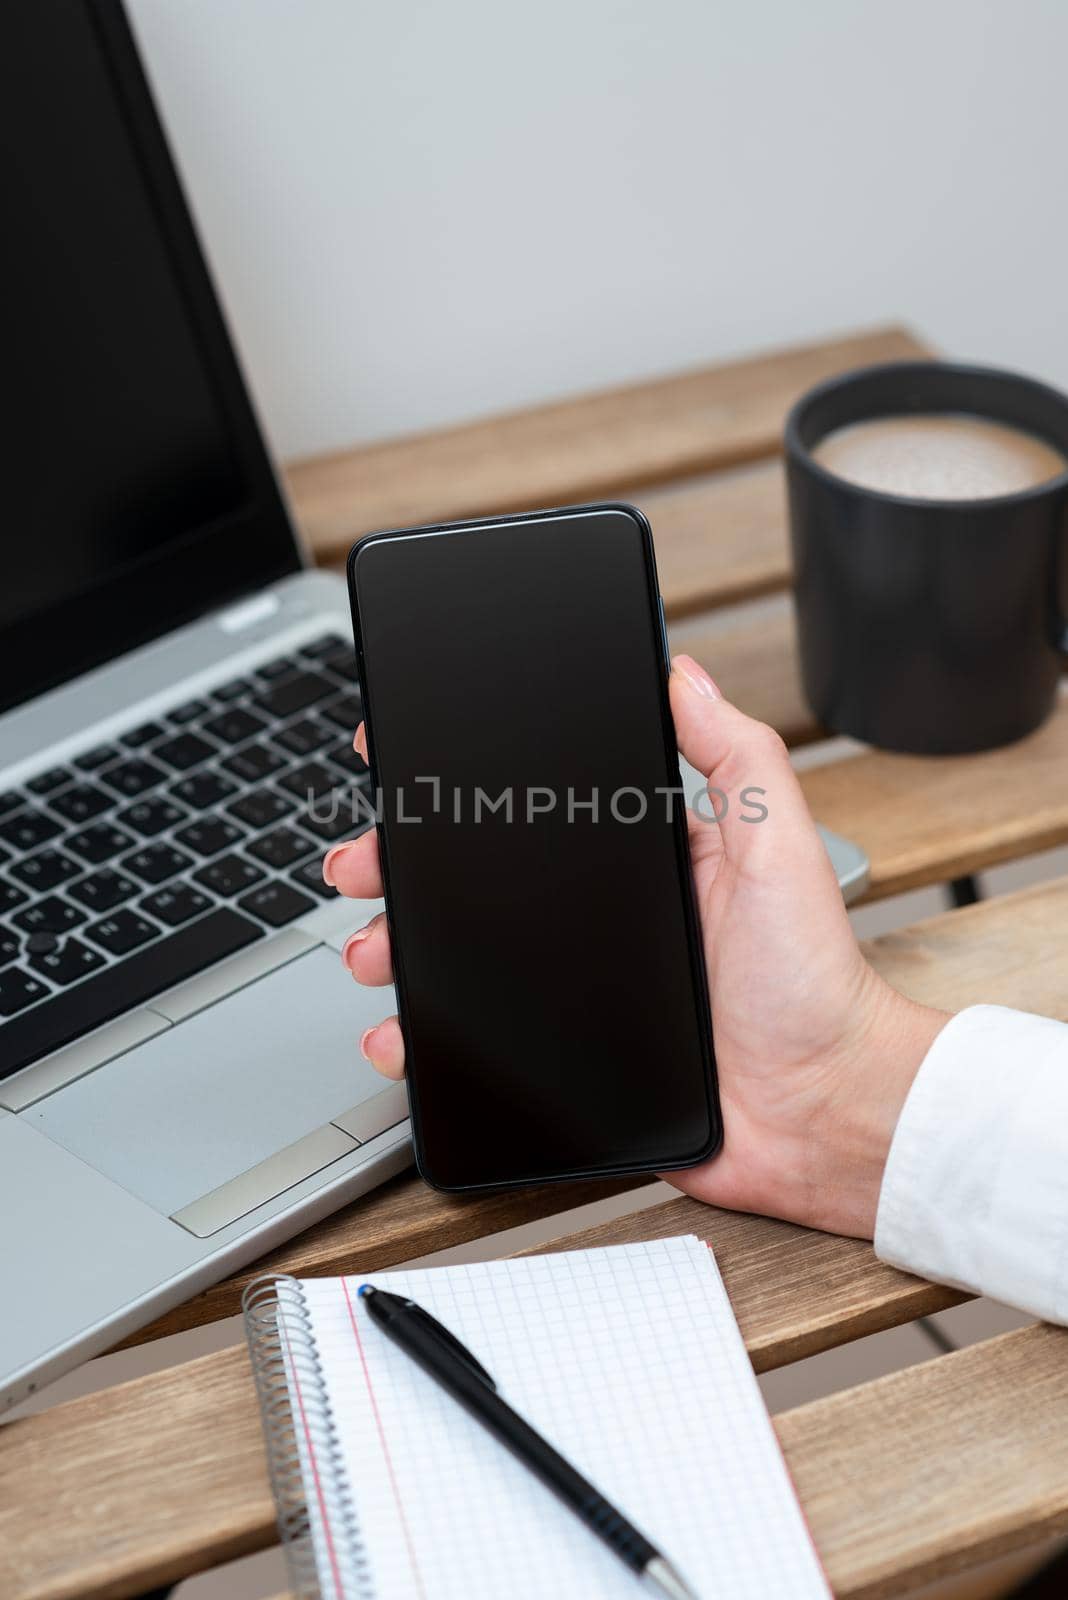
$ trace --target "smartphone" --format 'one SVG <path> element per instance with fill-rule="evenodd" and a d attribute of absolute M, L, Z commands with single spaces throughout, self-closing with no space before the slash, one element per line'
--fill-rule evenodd
<path fill-rule="evenodd" d="M 668 694 L 668 655 L 650 528 L 639 510 L 606 504 L 369 535 L 349 555 L 349 583 L 418 1169 L 431 1185 L 449 1191 L 680 1168 L 709 1158 L 721 1140 L 709 1002 L 690 868 L 686 816 Z"/>

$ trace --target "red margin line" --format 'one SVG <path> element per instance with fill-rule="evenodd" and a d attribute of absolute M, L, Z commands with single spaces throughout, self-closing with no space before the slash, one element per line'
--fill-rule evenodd
<path fill-rule="evenodd" d="M 329 1521 L 313 1442 L 308 1423 L 298 1372 L 293 1359 L 288 1332 L 283 1319 L 281 1323 L 289 1366 L 292 1375 L 302 1424 L 305 1437 L 322 1524 L 325 1534 L 336 1594 L 339 1600 L 344 1600 L 344 1591 L 341 1580 L 332 1533 Z"/>
<path fill-rule="evenodd" d="M 426 1600 L 426 1593 L 417 1561 L 413 1542 L 398 1484 L 376 1397 L 373 1389 L 368 1365 L 346 1279 L 342 1276 L 341 1281 L 375 1424 L 387 1471 L 410 1564 L 420 1600 Z"/>

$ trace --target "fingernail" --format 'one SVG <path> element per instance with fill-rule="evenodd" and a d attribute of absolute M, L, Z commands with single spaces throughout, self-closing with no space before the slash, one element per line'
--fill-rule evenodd
<path fill-rule="evenodd" d="M 350 957 L 355 948 L 369 937 L 374 927 L 374 921 L 352 934 L 345 942 L 341 951 L 341 959 L 350 972 L 354 973 L 355 969 Z"/>
<path fill-rule="evenodd" d="M 372 1059 L 369 1053 L 368 1046 L 369 1042 L 377 1030 L 377 1025 L 367 1028 L 361 1037 L 359 1044 L 359 1048 L 363 1056 L 369 1061 Z"/>
<path fill-rule="evenodd" d="M 715 682 L 700 664 L 688 655 L 680 655 L 673 658 L 672 667 L 696 692 L 711 700 L 722 700 L 722 694 Z"/>
<path fill-rule="evenodd" d="M 327 885 L 337 888 L 338 886 L 333 875 L 333 864 L 342 854 L 351 848 L 356 841 L 349 840 L 332 847 L 325 856 L 322 865 L 322 873 L 324 881 Z"/>

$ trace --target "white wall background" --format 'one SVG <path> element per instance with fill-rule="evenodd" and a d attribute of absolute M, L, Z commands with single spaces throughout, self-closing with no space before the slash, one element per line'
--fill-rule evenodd
<path fill-rule="evenodd" d="M 400 432 L 891 318 L 906 319 L 952 354 L 1018 366 L 1068 387 L 1068 0 L 518 0 L 130 0 L 135 23 L 244 358 L 277 451 L 284 456 Z"/>

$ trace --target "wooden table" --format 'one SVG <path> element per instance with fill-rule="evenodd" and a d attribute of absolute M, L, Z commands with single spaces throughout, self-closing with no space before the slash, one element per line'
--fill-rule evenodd
<path fill-rule="evenodd" d="M 814 380 L 863 362 L 927 354 L 909 333 L 887 329 L 293 465 L 287 476 L 297 517 L 321 560 L 339 562 L 352 538 L 369 529 L 440 517 L 550 505 L 608 495 L 636 500 L 652 518 L 673 642 L 707 661 L 728 695 L 800 745 L 822 737 L 797 685 L 778 439 L 786 408 Z M 1037 1324 L 781 1414 L 774 1421 L 836 1595 L 876 1600 L 1068 1530 L 1068 1333 Z M 0 1429 L 0 1595 L 6 1600 L 133 1596 L 273 1543 L 277 1537 L 248 1362 L 240 1345 L 54 1408 Z M 837 757 L 804 773 L 805 790 L 819 819 L 863 843 L 872 860 L 871 898 L 946 880 L 1068 840 L 1068 707 L 1062 706 L 1039 732 L 1012 748 L 964 758 L 918 759 L 871 751 Z M 868 1245 L 677 1199 L 553 1243 L 553 1249 L 694 1231 L 714 1245 L 752 1360 L 761 1372 L 948 1306 L 964 1297 L 882 1266 Z M 1068 880 L 947 913 L 870 943 L 867 954 L 885 977 L 916 998 L 952 1009 L 983 999 L 1068 1017 L 1068 958 L 1055 934 L 1068 910 Z M 631 1187 L 624 1182 L 566 1186 L 463 1201 L 437 1195 L 406 1175 L 273 1252 L 255 1268 L 308 1274 L 379 1269 Z M 220 1284 L 141 1332 L 134 1343 L 206 1323 L 236 1311 L 245 1273 Z"/>

